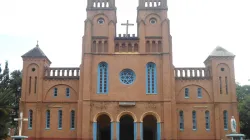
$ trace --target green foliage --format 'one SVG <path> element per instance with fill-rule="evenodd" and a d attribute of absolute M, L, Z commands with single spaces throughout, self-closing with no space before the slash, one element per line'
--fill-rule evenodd
<path fill-rule="evenodd" d="M 18 126 L 16 122 L 14 122 L 14 117 L 18 117 L 17 115 L 13 116 L 12 113 L 14 111 L 18 111 L 19 99 L 19 95 L 18 97 L 17 92 L 21 86 L 21 80 L 22 82 L 21 76 L 21 72 L 19 71 L 15 71 L 11 73 L 11 77 L 10 77 L 8 65 L 8 61 L 7 63 L 6 61 L 4 70 L 2 72 L 1 65 L 0 66 L 0 139 L 5 139 L 9 136 L 7 135 L 10 127 L 11 128 Z"/>
<path fill-rule="evenodd" d="M 238 106 L 240 121 L 240 127 L 241 133 L 245 134 L 247 137 L 245 138 L 250 138 L 250 85 L 246 85 L 240 86 L 242 85 L 237 84 L 236 91 L 237 92 Z"/>

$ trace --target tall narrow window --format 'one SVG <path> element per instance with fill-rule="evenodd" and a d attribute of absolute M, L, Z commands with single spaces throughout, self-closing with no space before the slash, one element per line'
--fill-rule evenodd
<path fill-rule="evenodd" d="M 71 118 L 70 127 L 71 129 L 75 129 L 75 111 L 73 109 L 71 112 Z"/>
<path fill-rule="evenodd" d="M 56 88 L 54 88 L 54 97 L 58 96 L 58 89 Z"/>
<path fill-rule="evenodd" d="M 179 128 L 180 126 L 180 130 L 184 130 L 184 115 L 183 111 L 180 111 L 179 114 L 180 124 Z"/>
<path fill-rule="evenodd" d="M 37 87 L 37 77 L 35 77 L 35 82 L 34 89 L 34 93 L 36 93 Z"/>
<path fill-rule="evenodd" d="M 196 130 L 197 128 L 197 124 L 196 111 L 192 111 L 192 118 L 193 126 L 193 130 Z"/>
<path fill-rule="evenodd" d="M 28 129 L 32 129 L 33 123 L 33 111 L 31 110 L 29 110 L 28 119 Z"/>
<path fill-rule="evenodd" d="M 225 82 L 226 86 L 225 84 L 226 88 L 226 94 L 228 94 L 228 79 L 229 78 L 225 77 Z"/>
<path fill-rule="evenodd" d="M 220 94 L 222 94 L 222 79 L 223 78 L 219 77 L 220 90 Z"/>
<path fill-rule="evenodd" d="M 98 86 L 97 93 L 100 94 L 107 94 L 108 92 L 108 64 L 105 62 L 101 62 L 98 66 L 98 83 L 97 88 Z"/>
<path fill-rule="evenodd" d="M 225 109 L 223 112 L 224 125 L 224 129 L 227 130 L 228 130 L 228 113 Z"/>
<path fill-rule="evenodd" d="M 206 111 L 205 114 L 205 118 L 206 124 L 205 122 L 206 130 L 210 130 L 210 115 L 209 111 Z"/>
<path fill-rule="evenodd" d="M 47 110 L 46 113 L 46 129 L 50 129 L 50 110 Z"/>
<path fill-rule="evenodd" d="M 29 93 L 31 93 L 31 82 L 32 78 L 30 76 L 29 78 Z"/>
<path fill-rule="evenodd" d="M 189 98 L 189 88 L 185 88 L 185 98 Z"/>
<path fill-rule="evenodd" d="M 198 98 L 202 98 L 202 88 L 198 88 L 197 91 L 197 96 Z"/>
<path fill-rule="evenodd" d="M 153 63 L 151 62 L 147 64 L 146 69 L 146 90 L 147 94 L 157 94 L 157 78 L 156 65 Z"/>
<path fill-rule="evenodd" d="M 66 97 L 70 97 L 70 88 L 66 88 Z"/>
<path fill-rule="evenodd" d="M 62 129 L 62 110 L 59 110 L 58 113 L 58 129 Z"/>

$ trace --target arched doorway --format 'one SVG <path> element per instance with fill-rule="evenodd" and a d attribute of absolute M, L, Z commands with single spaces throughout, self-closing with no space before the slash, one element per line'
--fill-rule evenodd
<path fill-rule="evenodd" d="M 134 121 L 133 117 L 132 117 L 129 115 L 125 115 L 121 117 L 120 120 L 120 140 L 134 140 Z"/>
<path fill-rule="evenodd" d="M 97 119 L 97 140 L 110 140 L 111 138 L 111 120 L 108 115 L 104 114 L 102 115 L 100 115 Z"/>
<path fill-rule="evenodd" d="M 144 117 L 143 120 L 143 140 L 157 140 L 157 118 L 156 120 L 155 116 L 151 115 L 148 115 Z"/>

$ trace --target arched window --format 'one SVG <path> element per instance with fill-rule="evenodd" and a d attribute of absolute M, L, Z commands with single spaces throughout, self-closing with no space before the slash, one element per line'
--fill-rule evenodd
<path fill-rule="evenodd" d="M 107 94 L 108 92 L 108 64 L 105 62 L 101 62 L 98 66 L 98 78 L 97 83 L 98 81 L 97 86 L 98 87 L 97 92 L 99 94 Z"/>
<path fill-rule="evenodd" d="M 196 130 L 197 128 L 197 122 L 196 111 L 192 111 L 192 118 L 193 126 L 193 130 Z"/>
<path fill-rule="evenodd" d="M 50 129 L 50 110 L 47 110 L 46 113 L 46 129 Z"/>
<path fill-rule="evenodd" d="M 197 88 L 197 96 L 198 98 L 202 98 L 202 88 Z"/>
<path fill-rule="evenodd" d="M 224 129 L 227 130 L 228 130 L 228 113 L 225 109 L 223 112 L 224 125 Z"/>
<path fill-rule="evenodd" d="M 184 130 L 184 115 L 183 111 L 180 111 L 179 114 L 180 124 L 179 128 L 180 126 L 180 130 Z"/>
<path fill-rule="evenodd" d="M 206 130 L 210 130 L 210 113 L 211 112 L 207 111 L 205 113 L 205 118 L 206 122 L 205 127 L 206 125 Z"/>
<path fill-rule="evenodd" d="M 58 113 L 58 129 L 62 129 L 62 110 L 59 110 Z"/>
<path fill-rule="evenodd" d="M 71 122 L 70 123 L 70 127 L 71 129 L 75 129 L 75 111 L 73 109 L 71 112 L 71 116 L 70 120 Z"/>
<path fill-rule="evenodd" d="M 185 88 L 185 98 L 189 98 L 189 88 Z"/>
<path fill-rule="evenodd" d="M 33 111 L 31 110 L 29 110 L 28 119 L 28 129 L 32 129 L 33 123 Z"/>
<path fill-rule="evenodd" d="M 157 94 L 157 78 L 156 65 L 153 63 L 151 62 L 147 64 L 146 67 L 146 90 L 147 94 Z"/>

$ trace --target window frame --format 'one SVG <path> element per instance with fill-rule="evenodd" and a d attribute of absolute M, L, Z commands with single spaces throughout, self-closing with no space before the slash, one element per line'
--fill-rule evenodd
<path fill-rule="evenodd" d="M 68 86 L 66 89 L 66 97 L 69 98 L 70 98 L 70 88 Z"/>
<path fill-rule="evenodd" d="M 198 87 L 200 88 L 197 88 L 197 98 L 201 99 L 202 97 L 202 88 Z"/>
<path fill-rule="evenodd" d="M 194 109 L 192 112 L 192 128 L 194 131 L 197 130 L 197 113 Z"/>
<path fill-rule="evenodd" d="M 223 112 L 223 118 L 224 130 L 228 130 L 228 112 L 229 111 L 225 110 Z"/>
<path fill-rule="evenodd" d="M 30 109 L 28 113 L 28 129 L 31 130 L 32 130 L 33 126 L 33 110 Z"/>
<path fill-rule="evenodd" d="M 51 119 L 50 121 L 51 115 L 50 110 L 46 110 L 46 122 L 45 126 L 46 124 L 45 128 L 46 130 L 50 129 L 50 125 Z"/>
<path fill-rule="evenodd" d="M 75 113 L 76 115 L 75 110 L 71 110 L 70 115 L 70 128 L 71 130 L 75 130 L 76 126 L 75 128 L 76 122 L 76 120 Z M 74 115 L 73 116 L 73 114 L 74 114 Z"/>
<path fill-rule="evenodd" d="M 181 110 L 179 113 L 179 128 L 182 132 L 184 129 L 184 112 Z"/>
<path fill-rule="evenodd" d="M 58 110 L 58 130 L 62 130 L 63 124 L 63 114 L 62 110 Z"/>
<path fill-rule="evenodd" d="M 189 88 L 185 88 L 184 91 L 184 96 L 187 100 L 188 99 L 190 98 L 189 93 Z"/>
<path fill-rule="evenodd" d="M 208 132 L 210 129 L 210 113 L 207 109 L 207 111 L 205 111 L 205 127 Z"/>
<path fill-rule="evenodd" d="M 100 62 L 98 65 L 97 76 L 97 94 L 108 94 L 109 90 L 109 70 L 108 63 L 104 62 Z M 106 93 L 105 90 L 105 82 L 104 78 L 105 80 L 105 76 L 106 74 Z M 103 67 L 100 65 L 105 65 L 106 68 L 100 68 Z M 101 70 L 103 69 L 104 71 L 102 72 Z M 105 74 L 105 69 L 106 69 L 106 73 Z M 101 86 L 102 88 L 100 91 Z M 103 81 L 100 81 L 101 80 Z"/>
<path fill-rule="evenodd" d="M 58 88 L 55 87 L 54 90 L 53 96 L 56 97 L 58 97 Z"/>
<path fill-rule="evenodd" d="M 155 63 L 151 62 L 150 62 L 146 64 L 146 81 L 145 79 L 146 83 L 146 94 L 149 95 L 154 95 L 158 94 L 157 87 L 157 68 Z M 153 86 L 151 85 L 154 84 Z M 150 68 L 151 66 L 151 70 Z"/>

